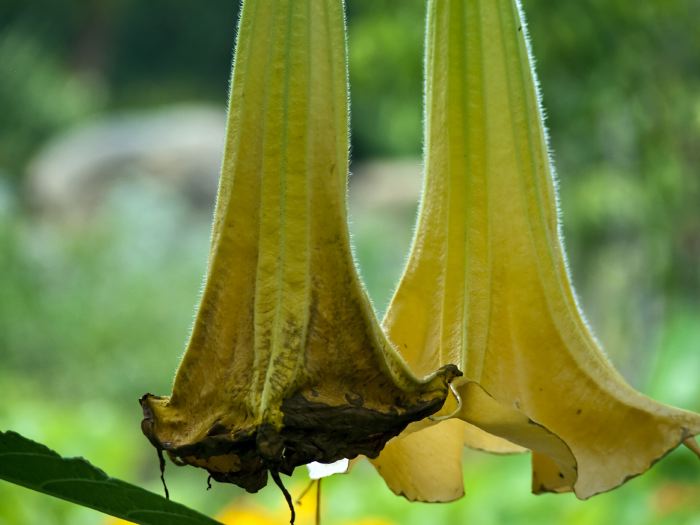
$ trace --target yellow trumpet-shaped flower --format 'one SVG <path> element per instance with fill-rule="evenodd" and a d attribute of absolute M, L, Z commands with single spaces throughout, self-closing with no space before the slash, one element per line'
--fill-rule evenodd
<path fill-rule="evenodd" d="M 491 451 L 508 452 L 526 448 L 533 452 L 533 492 L 572 491 L 581 499 L 606 491 L 647 470 L 653 463 L 684 441 L 697 451 L 697 443 L 690 437 L 700 433 L 700 415 L 657 403 L 631 388 L 608 361 L 583 318 L 570 283 L 558 223 L 555 187 L 522 18 L 516 0 L 430 0 L 429 5 L 426 60 L 426 146 L 425 185 L 419 221 L 409 262 L 383 323 L 389 335 L 418 375 L 446 363 L 455 363 L 465 374 L 455 383 L 463 401 L 454 418 L 392 440 L 374 463 L 391 488 L 411 499 L 445 501 L 462 495 L 461 450 L 464 444 Z"/>
<path fill-rule="evenodd" d="M 296 466 L 314 461 L 329 462 L 362 454 L 376 456 L 387 440 L 401 432 L 409 422 L 423 418 L 440 409 L 446 397 L 449 383 L 460 372 L 451 364 L 418 379 L 383 334 L 358 277 L 351 254 L 346 213 L 346 189 L 348 170 L 348 101 L 343 8 L 342 0 L 246 0 L 243 4 L 234 66 L 224 158 L 214 221 L 207 278 L 193 330 L 169 398 L 147 394 L 140 400 L 144 411 L 143 431 L 157 449 L 166 451 L 174 461 L 206 468 L 215 480 L 234 483 L 254 492 L 266 484 L 268 471 L 279 484 L 278 472 L 290 474 Z"/>

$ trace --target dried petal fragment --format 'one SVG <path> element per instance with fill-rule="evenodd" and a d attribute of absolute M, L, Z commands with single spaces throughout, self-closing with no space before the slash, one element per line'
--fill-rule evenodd
<path fill-rule="evenodd" d="M 348 168 L 348 120 L 343 6 L 341 0 L 247 0 L 243 6 L 234 70 L 225 154 L 214 223 L 207 281 L 187 351 L 177 373 L 171 398 L 146 395 L 141 400 L 144 412 L 143 431 L 157 448 L 166 450 L 174 460 L 206 468 L 215 480 L 235 483 L 253 492 L 265 485 L 268 471 L 290 473 L 296 466 L 314 461 L 327 463 L 361 454 L 376 456 L 387 440 L 401 432 L 409 422 L 426 417 L 443 406 L 449 382 L 460 372 L 451 364 L 418 380 L 384 336 L 358 278 L 350 252 L 345 199 Z"/>
<path fill-rule="evenodd" d="M 584 321 L 572 290 L 560 237 L 552 173 L 521 16 L 515 0 L 431 0 L 429 4 L 427 51 L 426 116 L 426 179 L 419 224 L 409 263 L 385 320 L 388 334 L 418 374 L 446 363 L 455 363 L 466 373 L 458 389 L 465 401 L 458 418 L 533 451 L 533 491 L 573 491 L 582 499 L 613 488 L 648 469 L 658 459 L 692 435 L 700 434 L 700 416 L 655 402 L 632 389 L 613 368 Z M 408 465 L 425 464 L 431 460 L 411 456 L 416 449 L 441 451 L 431 439 L 450 442 L 464 430 L 450 421 L 436 425 L 444 431 L 423 430 L 391 441 L 375 463 L 382 466 L 387 460 L 418 473 L 409 481 L 384 467 L 380 471 L 395 492 L 411 492 L 415 499 L 448 500 L 460 492 L 454 485 L 462 482 L 454 475 L 442 484 Z M 501 442 L 482 436 L 477 444 L 470 436 L 465 443 L 502 451 Z M 461 460 L 451 447 L 445 451 L 456 462 Z"/>

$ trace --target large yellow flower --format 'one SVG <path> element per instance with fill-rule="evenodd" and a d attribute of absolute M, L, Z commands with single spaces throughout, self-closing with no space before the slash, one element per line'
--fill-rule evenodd
<path fill-rule="evenodd" d="M 418 227 L 409 262 L 383 323 L 389 335 L 417 374 L 427 373 L 446 363 L 456 364 L 465 373 L 457 385 L 463 401 L 455 418 L 392 440 L 374 463 L 392 489 L 412 499 L 446 501 L 462 495 L 461 452 L 463 444 L 496 452 L 516 451 L 523 447 L 533 451 L 533 491 L 573 491 L 582 499 L 613 488 L 641 473 L 683 441 L 697 450 L 697 443 L 689 437 L 700 433 L 700 415 L 659 404 L 632 389 L 610 364 L 584 320 L 572 289 L 561 241 L 552 172 L 522 18 L 516 0 L 430 0 L 427 43 L 425 186 Z"/>
<path fill-rule="evenodd" d="M 346 189 L 348 170 L 348 104 L 344 18 L 342 0 L 246 0 L 243 4 L 233 74 L 226 143 L 215 216 L 207 278 L 195 324 L 170 397 L 143 396 L 143 431 L 159 451 L 164 450 L 176 461 L 206 468 L 215 480 L 234 483 L 254 492 L 266 484 L 268 470 L 279 485 L 278 472 L 290 474 L 295 467 L 312 461 L 329 462 L 362 454 L 376 456 L 387 440 L 402 431 L 409 422 L 423 418 L 440 409 L 446 397 L 449 383 L 459 372 L 452 364 L 417 378 L 384 336 L 360 281 L 351 256 L 346 213 Z"/>

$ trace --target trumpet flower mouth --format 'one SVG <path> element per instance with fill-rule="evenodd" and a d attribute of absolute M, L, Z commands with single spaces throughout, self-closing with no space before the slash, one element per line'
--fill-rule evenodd
<path fill-rule="evenodd" d="M 361 396 L 345 393 L 347 404 L 334 406 L 311 399 L 305 394 L 300 392 L 285 399 L 281 404 L 282 424 L 280 428 L 265 421 L 255 426 L 233 430 L 218 421 L 212 424 L 204 436 L 190 443 L 177 443 L 159 438 L 159 419 L 156 414 L 170 399 L 146 393 L 140 400 L 144 415 L 142 431 L 156 448 L 166 452 L 176 464 L 189 464 L 205 468 L 214 480 L 238 485 L 250 492 L 256 492 L 266 485 L 268 471 L 291 475 L 295 468 L 312 462 L 329 463 L 345 458 L 352 459 L 359 455 L 376 458 L 389 440 L 402 432 L 409 423 L 423 419 L 440 410 L 445 401 L 445 396 L 426 396 L 408 406 L 403 406 L 403 401 L 397 398 L 397 405 L 385 411 L 365 405 Z M 443 379 L 445 387 L 462 373 L 453 365 L 447 365 L 437 372 Z"/>

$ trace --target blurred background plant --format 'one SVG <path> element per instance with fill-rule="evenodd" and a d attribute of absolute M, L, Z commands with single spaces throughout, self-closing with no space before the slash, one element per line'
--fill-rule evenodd
<path fill-rule="evenodd" d="M 159 491 L 157 461 L 139 429 L 140 411 L 136 399 L 145 392 L 167 393 L 185 341 L 204 274 L 238 1 L 208 0 L 206 8 L 190 1 L 4 1 L 0 5 L 0 364 L 0 429 L 14 429 L 65 454 L 82 455 L 114 475 Z M 633 5 L 626 0 L 583 0 L 576 2 L 525 1 L 559 178 L 560 202 L 572 272 L 586 313 L 612 359 L 633 385 L 662 401 L 700 411 L 700 67 L 699 3 L 693 0 L 655 0 Z M 353 236 L 358 263 L 380 316 L 407 257 L 420 186 L 423 1 L 348 0 L 353 166 L 350 191 Z M 449 505 L 410 504 L 391 495 L 367 465 L 324 482 L 324 523 L 593 523 L 700 524 L 700 467 L 681 449 L 646 475 L 613 492 L 581 503 L 572 496 L 530 496 L 527 456 L 499 458 L 467 451 L 466 498 Z M 235 487 L 219 485 L 206 492 L 206 473 L 170 467 L 168 478 L 174 498 L 212 515 L 255 504 L 274 515 L 283 503 L 273 487 L 252 500 Z M 99 514 L 0 482 L 0 524 L 103 524 Z M 299 491 L 306 475 L 299 471 L 293 482 Z"/>

